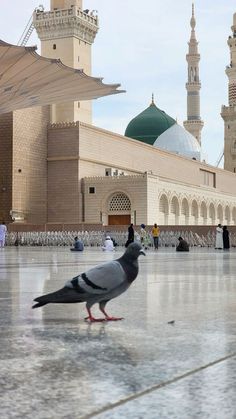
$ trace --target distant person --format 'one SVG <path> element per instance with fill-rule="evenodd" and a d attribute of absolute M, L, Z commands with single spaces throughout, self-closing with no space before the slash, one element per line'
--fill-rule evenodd
<path fill-rule="evenodd" d="M 223 230 L 223 248 L 227 250 L 230 248 L 229 236 L 229 232 L 226 225 L 225 227 L 224 225 Z"/>
<path fill-rule="evenodd" d="M 77 235 L 74 239 L 74 247 L 69 250 L 74 251 L 83 251 L 84 249 L 84 245 L 82 241 L 78 239 Z"/>
<path fill-rule="evenodd" d="M 160 229 L 159 228 L 156 223 L 155 223 L 152 229 L 152 234 L 154 246 L 155 251 L 156 250 L 158 250 L 159 240 Z"/>
<path fill-rule="evenodd" d="M 186 240 L 185 240 L 181 237 L 178 238 L 179 242 L 178 246 L 176 247 L 176 251 L 187 252 L 189 252 L 189 245 Z"/>
<path fill-rule="evenodd" d="M 128 238 L 125 244 L 126 249 L 130 243 L 134 242 L 134 230 L 132 222 L 128 228 Z"/>
<path fill-rule="evenodd" d="M 2 249 L 5 245 L 5 241 L 7 230 L 7 228 L 4 221 L 2 221 L 2 223 L 0 225 L 0 246 Z"/>
<path fill-rule="evenodd" d="M 223 249 L 223 230 L 221 224 L 218 224 L 217 228 L 216 229 L 216 236 L 215 249 L 219 249 L 219 250 Z"/>
<path fill-rule="evenodd" d="M 141 224 L 140 235 L 141 244 L 142 244 L 146 251 L 148 248 L 150 243 L 149 236 L 146 230 L 146 226 L 145 224 Z"/>
<path fill-rule="evenodd" d="M 111 236 L 107 236 L 105 240 L 103 247 L 102 245 L 102 250 L 105 251 L 113 251 L 115 249 L 114 246 L 113 242 L 110 237 Z"/>

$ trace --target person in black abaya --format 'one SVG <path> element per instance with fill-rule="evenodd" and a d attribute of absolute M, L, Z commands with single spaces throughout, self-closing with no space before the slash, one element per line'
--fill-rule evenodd
<path fill-rule="evenodd" d="M 230 248 L 229 237 L 229 232 L 226 225 L 225 227 L 224 225 L 223 230 L 223 247 L 224 249 L 228 249 Z"/>
<path fill-rule="evenodd" d="M 126 243 L 125 244 L 126 249 L 130 243 L 134 242 L 134 231 L 133 224 L 131 223 L 128 229 L 128 239 Z"/>

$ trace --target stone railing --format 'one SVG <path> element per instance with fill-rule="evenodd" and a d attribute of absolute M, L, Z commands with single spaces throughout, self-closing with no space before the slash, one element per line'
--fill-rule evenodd
<path fill-rule="evenodd" d="M 74 122 L 66 122 L 50 123 L 48 124 L 48 128 L 51 129 L 68 128 L 72 128 L 79 127 L 80 122 L 78 121 Z"/>
<path fill-rule="evenodd" d="M 145 177 L 145 174 L 141 174 L 133 175 L 126 174 L 122 175 L 121 174 L 119 175 L 100 176 L 84 177 L 83 180 L 87 182 L 88 181 L 103 181 L 106 179 L 110 179 L 108 180 L 114 181 L 118 179 L 123 179 L 128 177 L 130 181 L 130 178 L 135 179 L 137 179 Z"/>
<path fill-rule="evenodd" d="M 89 23 L 93 25 L 98 25 L 98 16 L 95 16 L 91 14 L 87 13 L 76 7 L 73 7 L 69 9 L 63 9 L 45 12 L 35 12 L 34 16 L 34 20 L 37 24 L 37 22 L 41 22 L 47 20 L 54 20 L 60 18 L 66 18 L 74 16 L 77 17 L 81 18 Z"/>

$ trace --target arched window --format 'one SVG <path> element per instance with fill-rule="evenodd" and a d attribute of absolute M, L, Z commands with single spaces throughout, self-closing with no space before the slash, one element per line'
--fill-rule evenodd
<path fill-rule="evenodd" d="M 195 222 L 196 225 L 198 222 L 198 218 L 199 214 L 198 205 L 196 201 L 197 200 L 193 200 L 192 202 L 191 209 L 191 216 L 193 217 L 193 221 Z"/>
<path fill-rule="evenodd" d="M 223 221 L 223 209 L 221 205 L 219 204 L 217 208 L 217 218 L 220 223 L 224 222 Z"/>
<path fill-rule="evenodd" d="M 211 221 L 211 224 L 215 224 L 215 208 L 213 204 L 211 203 L 209 207 L 209 217 Z"/>
<path fill-rule="evenodd" d="M 186 198 L 184 198 L 182 202 L 181 209 L 181 215 L 183 224 L 187 225 L 189 220 L 189 204 Z"/>
<path fill-rule="evenodd" d="M 118 193 L 114 195 L 110 199 L 108 207 L 109 212 L 124 212 L 131 211 L 131 204 L 130 200 L 127 195 L 126 195 L 123 193 Z"/>
<path fill-rule="evenodd" d="M 200 209 L 200 213 L 201 221 L 204 225 L 205 224 L 207 223 L 207 207 L 205 202 L 203 201 L 202 201 Z"/>
<path fill-rule="evenodd" d="M 161 195 L 159 203 L 159 224 L 164 225 L 168 225 L 168 222 L 169 208 L 167 196 L 164 194 L 162 195 Z"/>
<path fill-rule="evenodd" d="M 225 219 L 227 222 L 227 224 L 230 224 L 230 210 L 229 206 L 226 206 L 225 211 Z"/>
<path fill-rule="evenodd" d="M 171 218 L 170 223 L 175 224 L 173 225 L 178 225 L 179 223 L 179 217 L 180 209 L 179 202 L 176 196 L 174 196 L 171 201 L 170 206 L 170 210 Z"/>
<path fill-rule="evenodd" d="M 234 207 L 232 211 L 232 219 L 234 224 L 236 225 L 236 207 Z"/>

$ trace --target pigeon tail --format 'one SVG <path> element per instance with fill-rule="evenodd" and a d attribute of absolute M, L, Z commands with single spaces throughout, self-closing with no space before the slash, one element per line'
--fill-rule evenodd
<path fill-rule="evenodd" d="M 45 305 L 49 303 L 45 302 L 42 302 L 40 303 L 41 302 L 37 303 L 36 304 L 32 306 L 32 310 L 33 309 L 44 306 Z"/>
<path fill-rule="evenodd" d="M 63 287 L 63 288 L 55 292 L 51 293 L 38 297 L 33 300 L 37 302 L 38 303 L 31 307 L 33 308 L 37 308 L 45 305 L 49 303 L 72 303 L 83 302 L 84 300 L 80 298 L 80 297 L 76 291 L 72 289 L 67 287 Z"/>

